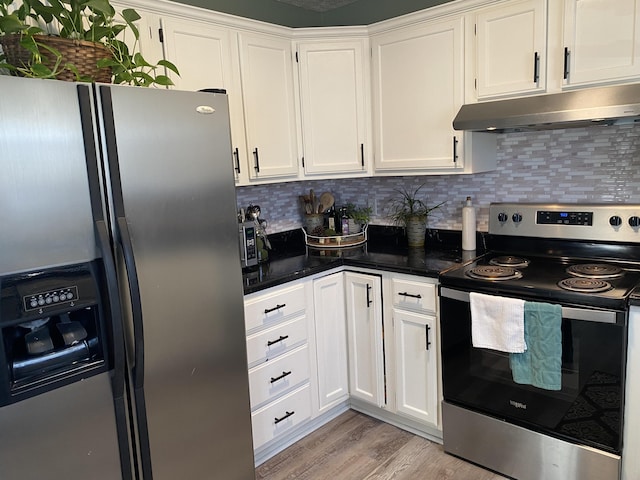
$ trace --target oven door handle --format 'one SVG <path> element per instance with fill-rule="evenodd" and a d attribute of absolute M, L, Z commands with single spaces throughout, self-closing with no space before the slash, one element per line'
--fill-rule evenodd
<path fill-rule="evenodd" d="M 617 312 L 613 311 L 607 311 L 569 307 L 562 306 L 562 318 L 564 319 L 590 321 L 602 323 L 615 324 L 617 323 Z M 447 298 L 468 303 L 470 302 L 470 296 L 468 292 L 457 290 L 441 286 L 440 293 L 441 298 Z"/>

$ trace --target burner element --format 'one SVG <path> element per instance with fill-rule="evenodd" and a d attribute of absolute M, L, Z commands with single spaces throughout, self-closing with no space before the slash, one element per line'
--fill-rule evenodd
<path fill-rule="evenodd" d="M 525 258 L 508 255 L 496 257 L 491 259 L 489 263 L 493 265 L 509 267 L 516 268 L 522 268 L 527 267 L 530 263 L 528 259 Z"/>
<path fill-rule="evenodd" d="M 485 266 L 478 266 L 473 268 L 466 272 L 467 276 L 478 279 L 489 280 L 507 280 L 518 279 L 522 277 L 522 273 L 512 267 L 493 265 L 487 265 Z"/>
<path fill-rule="evenodd" d="M 597 293 L 609 290 L 613 288 L 610 283 L 600 279 L 579 277 L 573 277 L 565 279 L 558 282 L 559 287 L 570 291 L 584 293 Z"/>
<path fill-rule="evenodd" d="M 611 279 L 618 278 L 624 275 L 624 271 L 619 267 L 609 264 L 593 263 L 591 264 L 581 264 L 573 265 L 567 268 L 566 272 L 573 276 L 596 279 Z"/>

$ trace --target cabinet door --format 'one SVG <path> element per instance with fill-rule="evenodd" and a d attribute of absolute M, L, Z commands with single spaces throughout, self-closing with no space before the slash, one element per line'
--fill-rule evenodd
<path fill-rule="evenodd" d="M 135 24 L 138 29 L 139 37 L 136 42 L 135 37 L 129 29 L 124 30 L 123 36 L 119 38 L 125 42 L 130 51 L 140 52 L 147 61 L 153 64 L 164 58 L 161 40 L 160 39 L 160 17 L 156 14 L 150 12 L 135 6 L 134 9 L 141 17 Z M 125 9 L 132 8 L 131 5 L 114 1 L 112 5 L 118 13 Z M 125 23 L 123 19 L 117 14 L 114 20 L 117 23 Z M 165 73 L 163 70 L 156 73 Z"/>
<path fill-rule="evenodd" d="M 355 40 L 350 42 L 328 43 L 299 43 L 298 48 L 299 76 L 304 152 L 304 168 L 306 174 L 353 173 L 366 171 L 368 150 L 365 108 L 365 89 L 363 61 L 365 41 Z"/>
<path fill-rule="evenodd" d="M 564 40 L 565 50 L 565 84 L 576 85 L 612 81 L 631 80 L 640 76 L 640 0 L 565 0 Z"/>
<path fill-rule="evenodd" d="M 527 0 L 525 1 L 516 1 L 480 12 L 476 18 L 476 77 L 478 98 L 510 94 L 519 94 L 544 91 L 546 86 L 546 0 Z"/>
<path fill-rule="evenodd" d="M 437 427 L 438 421 L 437 406 L 438 408 L 437 352 L 436 327 L 436 317 L 394 309 L 394 329 L 396 352 L 396 396 L 397 410 L 401 413 Z"/>
<path fill-rule="evenodd" d="M 453 131 L 452 122 L 463 102 L 463 18 L 429 23 L 375 36 L 372 40 L 373 56 L 375 167 L 377 171 L 424 171 L 447 168 L 452 170 L 463 167 L 457 155 L 457 143 L 462 135 Z"/>
<path fill-rule="evenodd" d="M 297 127 L 295 113 L 291 41 L 265 35 L 241 33 L 240 39 L 241 82 L 243 91 L 246 140 L 250 162 L 249 175 L 250 179 L 289 177 L 296 177 L 298 172 L 297 147 Z"/>
<path fill-rule="evenodd" d="M 233 155 L 232 161 L 237 183 L 246 176 L 248 165 L 245 144 L 242 105 L 242 95 L 240 86 L 238 57 L 235 32 L 228 29 L 193 21 L 189 21 L 166 16 L 161 19 L 164 39 L 165 58 L 175 64 L 180 72 L 180 76 L 168 72 L 177 89 L 192 91 L 210 88 L 225 89 L 228 93 Z"/>
<path fill-rule="evenodd" d="M 381 280 L 378 276 L 349 272 L 345 272 L 349 363 L 349 384 L 351 396 L 371 403 L 380 407 L 385 405 L 383 336 L 382 329 L 382 303 Z"/>
<path fill-rule="evenodd" d="M 348 398 L 349 393 L 347 361 L 347 331 L 345 313 L 344 286 L 343 272 L 316 279 L 313 283 L 316 339 L 317 353 L 317 366 L 319 401 L 319 409 L 320 413 L 337 403 Z"/>

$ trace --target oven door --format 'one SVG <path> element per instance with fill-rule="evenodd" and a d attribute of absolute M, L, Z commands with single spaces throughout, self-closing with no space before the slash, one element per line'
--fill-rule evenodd
<path fill-rule="evenodd" d="M 441 287 L 441 343 L 444 400 L 450 403 L 575 443 L 580 443 L 618 454 L 621 449 L 621 439 L 624 373 L 624 359 L 626 355 L 626 312 L 562 306 L 562 386 L 560 391 L 552 391 L 513 382 L 508 353 L 472 347 L 469 292 Z"/>

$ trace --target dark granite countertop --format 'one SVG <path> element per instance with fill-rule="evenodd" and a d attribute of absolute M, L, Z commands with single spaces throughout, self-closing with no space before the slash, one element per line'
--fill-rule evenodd
<path fill-rule="evenodd" d="M 368 231 L 368 242 L 358 247 L 320 250 L 306 246 L 301 230 L 297 230 L 269 236 L 272 246 L 269 261 L 243 271 L 244 293 L 249 294 L 294 280 L 342 266 L 349 266 L 365 268 L 437 278 L 439 273 L 471 260 L 483 252 L 462 252 L 461 247 L 461 236 L 459 231 L 428 231 L 425 249 L 408 249 L 402 230 L 394 227 L 377 226 L 371 225 Z"/>

